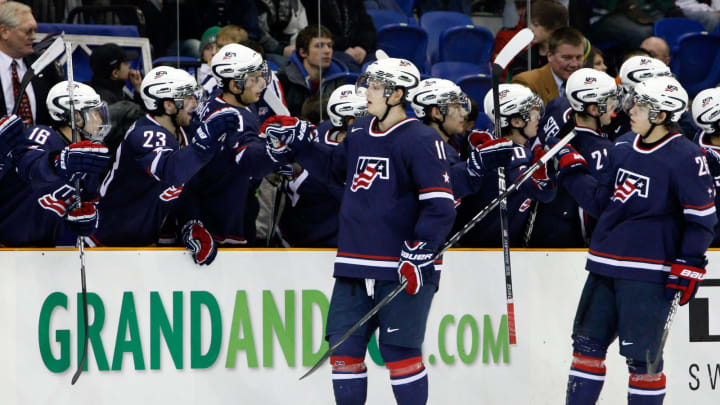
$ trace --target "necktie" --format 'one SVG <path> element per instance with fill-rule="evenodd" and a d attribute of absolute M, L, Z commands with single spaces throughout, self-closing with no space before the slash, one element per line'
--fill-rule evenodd
<path fill-rule="evenodd" d="M 20 117 L 26 126 L 32 125 L 33 121 L 29 98 L 26 92 L 23 93 L 18 111 Z M 17 67 L 17 63 L 13 60 L 11 66 L 11 70 L 13 89 L 13 96 L 16 100 L 20 89 L 20 82 L 18 76 Z"/>

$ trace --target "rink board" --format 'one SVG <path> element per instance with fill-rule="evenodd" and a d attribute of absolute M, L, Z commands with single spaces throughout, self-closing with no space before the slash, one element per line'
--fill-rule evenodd
<path fill-rule="evenodd" d="M 197 267 L 182 250 L 90 250 L 86 254 L 92 341 L 88 368 L 74 387 L 69 383 L 78 363 L 80 262 L 76 251 L 0 251 L 0 404 L 116 404 L 139 403 L 174 404 L 333 404 L 328 365 L 304 381 L 297 380 L 321 354 L 322 328 L 332 285 L 333 251 L 222 250 L 211 267 Z M 512 264 L 518 344 L 507 345 L 505 312 L 506 304 L 502 251 L 459 251 L 448 252 L 440 288 L 432 307 L 423 353 L 430 377 L 430 404 L 563 404 L 571 353 L 570 332 L 577 302 L 585 277 L 585 252 L 513 251 Z M 720 253 L 710 252 L 708 278 L 691 305 L 680 308 L 666 351 L 667 404 L 720 404 L 720 264 Z M 627 369 L 614 343 L 608 354 L 608 374 L 600 404 L 626 403 Z M 369 369 L 368 404 L 394 404 L 386 369 L 380 366 L 374 341 L 366 359 Z"/>

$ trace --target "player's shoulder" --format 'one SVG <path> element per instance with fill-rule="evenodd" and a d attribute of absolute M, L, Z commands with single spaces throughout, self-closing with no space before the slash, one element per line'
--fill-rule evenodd
<path fill-rule="evenodd" d="M 669 144 L 673 150 L 673 153 L 676 153 L 680 156 L 695 156 L 702 155 L 703 153 L 701 146 L 697 143 L 689 139 L 681 133 L 677 132 L 678 133 L 673 134 Z"/>
<path fill-rule="evenodd" d="M 64 136 L 51 127 L 43 125 L 37 125 L 24 129 L 23 132 L 24 142 L 46 150 L 63 149 L 69 142 L 65 140 Z"/>

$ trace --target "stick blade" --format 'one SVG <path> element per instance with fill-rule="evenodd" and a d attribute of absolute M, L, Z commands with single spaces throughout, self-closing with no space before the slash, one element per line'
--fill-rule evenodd
<path fill-rule="evenodd" d="M 58 35 L 53 42 L 40 56 L 31 66 L 32 72 L 38 73 L 55 60 L 65 51 L 64 40 L 62 35 Z"/>
<path fill-rule="evenodd" d="M 524 28 L 515 35 L 512 38 L 500 52 L 495 59 L 494 63 L 500 66 L 504 70 L 511 61 L 525 48 L 532 42 L 534 35 L 532 31 L 528 28 Z"/>

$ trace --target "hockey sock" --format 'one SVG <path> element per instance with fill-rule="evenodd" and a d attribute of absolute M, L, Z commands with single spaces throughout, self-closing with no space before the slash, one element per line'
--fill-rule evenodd
<path fill-rule="evenodd" d="M 596 404 L 604 382 L 606 370 L 604 363 L 605 358 L 600 358 L 585 356 L 578 353 L 574 353 L 569 376 L 566 397 L 566 405 L 591 405 Z"/>
<path fill-rule="evenodd" d="M 629 378 L 628 395 L 628 405 L 662 405 L 666 390 L 666 378 L 663 373 L 652 375 L 631 373 Z"/>
<path fill-rule="evenodd" d="M 367 343 L 363 338 L 355 336 L 350 336 L 338 349 L 335 355 L 330 357 L 332 369 L 332 377 L 335 400 L 337 405 L 361 405 L 365 404 L 367 395 L 367 375 L 366 366 L 364 362 L 365 350 Z M 339 339 L 340 335 L 334 335 L 329 338 L 330 347 Z"/>
<path fill-rule="evenodd" d="M 391 385 L 398 405 L 423 405 L 427 403 L 428 395 L 428 382 L 427 371 L 424 366 L 420 349 L 380 344 L 381 353 L 390 372 Z"/>

